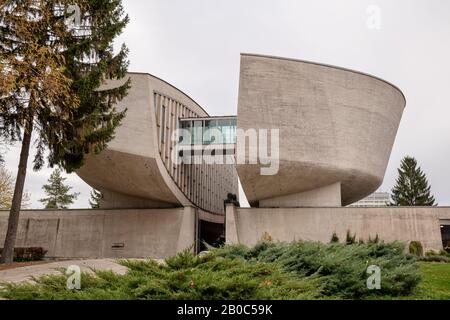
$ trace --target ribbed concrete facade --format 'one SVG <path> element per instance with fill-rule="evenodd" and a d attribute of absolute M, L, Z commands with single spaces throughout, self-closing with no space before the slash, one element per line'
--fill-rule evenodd
<path fill-rule="evenodd" d="M 237 194 L 238 182 L 236 170 L 234 165 L 206 164 L 174 164 L 171 153 L 176 144 L 170 139 L 177 128 L 179 118 L 189 118 L 204 117 L 204 115 L 193 111 L 185 105 L 170 97 L 158 92 L 154 93 L 155 102 L 159 152 L 168 172 L 178 187 L 189 200 L 199 207 L 212 212 L 223 213 L 224 208 L 223 203 L 229 193 Z"/>

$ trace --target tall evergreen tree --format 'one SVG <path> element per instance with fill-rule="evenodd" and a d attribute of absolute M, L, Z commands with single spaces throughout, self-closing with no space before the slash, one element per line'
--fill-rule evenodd
<path fill-rule="evenodd" d="M 48 180 L 48 184 L 43 185 L 43 189 L 47 197 L 39 200 L 41 202 L 45 204 L 45 209 L 67 209 L 78 197 L 79 193 L 69 193 L 72 187 L 65 185 L 64 181 L 68 178 L 62 177 L 60 169 L 55 169 Z"/>
<path fill-rule="evenodd" d="M 99 209 L 100 207 L 101 200 L 103 197 L 102 193 L 101 192 L 94 189 L 90 192 L 90 196 L 89 203 L 92 209 Z"/>
<path fill-rule="evenodd" d="M 34 169 L 39 170 L 45 163 L 45 153 L 50 166 L 58 165 L 70 172 L 82 166 L 86 152 L 101 152 L 113 137 L 113 132 L 124 116 L 125 112 L 117 112 L 113 106 L 125 96 L 130 84 L 129 80 L 119 81 L 115 88 L 102 88 L 104 81 L 110 79 L 124 79 L 128 64 L 126 58 L 128 50 L 124 45 L 116 56 L 112 47 L 113 41 L 122 31 L 128 22 L 128 18 L 124 13 L 120 0 L 77 0 L 75 6 L 72 0 L 5 0 L 0 5 L 0 135 L 10 140 L 23 139 L 15 187 L 3 252 L 0 263 L 11 263 L 16 236 L 31 139 L 33 131 L 36 138 L 37 151 L 34 157 Z"/>
<path fill-rule="evenodd" d="M 125 79 L 129 63 L 127 59 L 128 50 L 124 43 L 116 55 L 113 50 L 113 41 L 122 31 L 129 22 L 128 16 L 124 14 L 121 0 L 84 0 L 76 1 L 80 9 L 79 24 L 73 25 L 69 38 L 64 41 L 67 47 L 64 53 L 66 64 L 65 72 L 72 81 L 72 89 L 76 92 L 79 99 L 79 106 L 75 111 L 71 120 L 71 126 L 66 127 L 66 133 L 67 137 L 59 148 L 53 148 L 49 158 L 50 164 L 59 164 L 69 172 L 76 170 L 83 164 L 85 154 L 91 152 L 97 153 L 103 150 L 114 136 L 114 131 L 124 117 L 127 110 L 118 113 L 115 107 L 126 95 L 130 86 L 130 79 Z M 116 86 L 106 88 L 102 86 L 107 79 L 119 79 Z"/>
<path fill-rule="evenodd" d="M 396 181 L 396 184 L 392 190 L 391 198 L 392 200 L 390 204 L 392 206 L 431 206 L 435 205 L 435 198 L 431 194 L 427 179 L 421 168 L 417 166 L 417 161 L 412 157 L 407 156 L 402 159 L 400 168 L 398 170 L 399 175 Z"/>

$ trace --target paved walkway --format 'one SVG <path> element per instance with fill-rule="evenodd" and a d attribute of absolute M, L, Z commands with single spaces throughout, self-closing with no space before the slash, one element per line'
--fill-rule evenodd
<path fill-rule="evenodd" d="M 119 274 L 124 274 L 127 272 L 127 268 L 119 264 L 113 259 L 88 259 L 84 260 L 71 260 L 54 262 L 14 268 L 0 271 L 0 282 L 9 282 L 18 283 L 27 281 L 31 281 L 31 277 L 39 277 L 44 275 L 61 274 L 58 268 L 67 268 L 68 266 L 75 265 L 79 266 L 81 270 L 90 272 L 91 269 L 102 270 L 111 270 Z"/>

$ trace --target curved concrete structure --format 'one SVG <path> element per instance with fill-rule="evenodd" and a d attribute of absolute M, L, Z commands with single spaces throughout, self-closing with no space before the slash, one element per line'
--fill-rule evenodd
<path fill-rule="evenodd" d="M 129 93 L 117 106 L 118 111 L 127 108 L 127 115 L 116 131 L 115 138 L 109 143 L 108 148 L 98 155 L 87 156 L 86 164 L 76 173 L 85 181 L 94 188 L 101 191 L 103 195 L 102 208 L 157 208 L 187 206 L 196 206 L 211 213 L 223 213 L 224 209 L 223 202 L 228 193 L 237 193 L 237 175 L 233 165 L 177 164 L 172 162 L 171 152 L 175 144 L 171 139 L 173 131 L 177 129 L 179 119 L 186 118 L 208 117 L 207 113 L 191 98 L 165 81 L 148 74 L 130 73 L 131 85 Z M 119 85 L 113 81 L 107 84 L 104 89 Z"/>
<path fill-rule="evenodd" d="M 43 247 L 51 256 L 64 258 L 83 257 L 163 258 L 190 247 L 199 253 L 202 241 L 211 245 L 221 243 L 224 230 L 226 242 L 253 245 L 268 235 L 275 241 L 307 240 L 328 242 L 334 232 L 341 238 L 349 231 L 364 240 L 378 236 L 385 241 L 420 241 L 426 249 L 440 250 L 449 242 L 450 208 L 424 207 L 339 208 L 363 198 L 375 191 L 382 182 L 405 104 L 405 98 L 399 89 L 383 80 L 363 73 L 327 65 L 273 57 L 243 54 L 241 60 L 238 117 L 211 117 L 190 97 L 164 81 L 148 74 L 130 74 L 132 85 L 128 96 L 116 106 L 118 110 L 128 109 L 127 115 L 106 150 L 97 155 L 90 155 L 78 173 L 86 182 L 104 194 L 101 210 L 37 211 L 21 212 L 17 244 L 23 247 Z M 229 157 L 235 150 L 237 164 L 188 164 L 199 154 L 207 161 L 211 147 L 216 155 Z M 224 203 L 227 193 L 237 194 L 237 173 L 251 205 L 258 208 L 238 208 L 238 203 L 231 197 Z M 267 129 L 277 129 L 279 134 L 279 151 L 265 150 L 263 139 Z M 178 126 L 188 133 L 179 140 L 183 148 L 178 150 L 170 137 Z M 0 236 L 5 235 L 8 212 L 0 212 Z M 172 163 L 171 150 L 177 150 L 184 163 Z M 276 136 L 269 135 L 268 147 L 276 146 Z M 119 84 L 110 82 L 105 88 Z"/>
<path fill-rule="evenodd" d="M 280 164 L 278 174 L 270 176 L 260 175 L 261 165 L 238 164 L 237 169 L 245 193 L 251 205 L 265 207 L 330 206 L 348 205 L 372 193 L 381 185 L 400 121 L 405 105 L 405 97 L 399 89 L 383 80 L 358 72 L 341 68 L 309 62 L 273 57 L 244 54 L 241 57 L 241 66 L 237 125 L 238 129 L 280 129 Z"/>

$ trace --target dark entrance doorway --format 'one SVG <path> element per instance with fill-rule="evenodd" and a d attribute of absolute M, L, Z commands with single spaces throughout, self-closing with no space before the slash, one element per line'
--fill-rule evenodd
<path fill-rule="evenodd" d="M 450 252 L 450 225 L 441 225 L 441 229 L 442 241 L 444 249 L 448 252 Z"/>
<path fill-rule="evenodd" d="M 224 235 L 224 224 L 208 222 L 209 221 L 199 220 L 199 238 L 198 236 L 199 242 L 199 251 L 203 251 L 207 249 L 204 243 L 205 241 L 209 245 L 217 247 L 223 244 L 225 240 Z"/>

